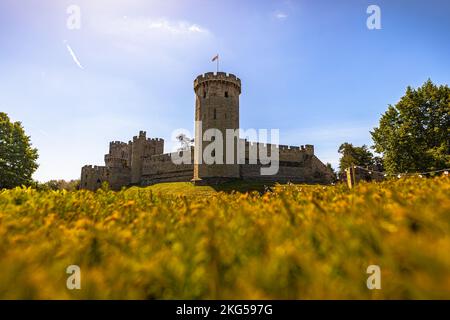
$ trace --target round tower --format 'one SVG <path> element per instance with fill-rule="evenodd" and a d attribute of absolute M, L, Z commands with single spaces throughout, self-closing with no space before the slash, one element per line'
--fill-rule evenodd
<path fill-rule="evenodd" d="M 237 160 L 237 148 L 238 138 L 234 138 L 234 160 L 232 164 L 227 163 L 227 140 L 226 129 L 232 129 L 234 130 L 239 129 L 239 96 L 241 92 L 241 80 L 234 75 L 221 72 L 214 73 L 210 72 L 199 76 L 194 80 L 194 89 L 196 97 L 195 114 L 195 150 L 194 181 L 204 180 L 208 183 L 209 182 L 225 180 L 229 178 L 238 178 L 240 175 Z M 209 142 L 207 137 L 205 137 L 205 132 L 209 129 L 217 129 L 222 134 L 222 158 L 217 150 L 211 152 L 210 156 L 216 160 L 213 164 L 209 164 L 205 163 L 206 154 L 204 152 L 207 147 L 207 154 L 212 148 L 207 146 L 213 143 L 217 146 L 220 139 L 214 136 Z M 230 159 L 231 153 L 228 158 Z"/>

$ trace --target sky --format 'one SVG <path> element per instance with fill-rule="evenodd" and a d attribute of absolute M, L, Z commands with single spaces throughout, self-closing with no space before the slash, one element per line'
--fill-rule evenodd
<path fill-rule="evenodd" d="M 339 159 L 338 148 L 342 142 L 372 145 L 370 133 L 389 104 L 395 104 L 405 92 L 407 86 L 418 87 L 429 78 L 437 84 L 450 84 L 450 1 L 376 0 L 318 1 L 245 0 L 0 0 L 0 111 L 8 114 L 13 121 L 21 121 L 34 146 L 39 150 L 39 168 L 33 177 L 40 181 L 78 178 L 84 164 L 102 165 L 111 140 L 128 141 L 141 130 L 147 131 L 147 136 L 165 138 L 165 151 L 170 153 L 176 145 L 172 140 L 174 130 L 184 128 L 193 133 L 195 100 L 192 83 L 197 75 L 217 69 L 211 58 L 216 54 L 220 54 L 220 71 L 236 74 L 242 80 L 242 93 L 240 99 L 240 128 L 245 129 L 280 129 L 280 143 L 291 145 L 314 144 L 316 154 L 324 163 L 329 162 L 337 169 Z M 366 22 L 373 12 L 367 12 L 368 5 L 377 5 L 380 9 L 381 29 L 369 29 Z M 80 28 L 73 28 L 73 4 L 80 10 Z"/>

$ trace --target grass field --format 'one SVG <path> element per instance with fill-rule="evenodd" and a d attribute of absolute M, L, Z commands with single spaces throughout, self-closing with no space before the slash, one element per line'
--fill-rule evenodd
<path fill-rule="evenodd" d="M 370 184 L 362 184 L 351 190 L 342 185 L 334 186 L 277 185 L 268 193 L 253 192 L 247 193 L 231 192 L 232 188 L 244 190 L 247 186 L 227 185 L 219 192 L 210 187 L 195 187 L 187 183 L 162 184 L 146 188 L 133 188 L 119 192 L 105 190 L 68 192 L 19 189 L 0 191 L 0 298 L 67 299 L 174 299 L 319 299 L 323 298 L 378 299 L 406 298 L 411 299 L 450 298 L 450 177 L 440 177 L 432 179 L 409 178 Z M 66 285 L 66 267 L 77 264 L 81 269 L 81 290 L 67 290 Z M 382 289 L 370 291 L 366 285 L 368 265 L 380 265 Z"/>

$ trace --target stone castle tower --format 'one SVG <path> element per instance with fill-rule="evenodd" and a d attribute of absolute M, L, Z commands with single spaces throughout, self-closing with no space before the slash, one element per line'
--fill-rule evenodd
<path fill-rule="evenodd" d="M 234 139 L 234 164 L 225 164 L 227 155 L 226 144 L 226 129 L 239 129 L 239 96 L 241 93 L 241 80 L 234 75 L 221 72 L 214 73 L 210 72 L 199 76 L 194 81 L 194 88 L 196 100 L 195 109 L 195 138 L 196 146 L 195 150 L 194 181 L 207 180 L 225 180 L 231 178 L 239 178 L 240 174 L 240 168 L 237 162 L 237 149 L 238 137 Z M 212 158 L 215 158 L 215 163 L 211 165 L 206 164 L 202 156 L 205 149 L 209 144 L 204 134 L 209 129 L 216 129 L 220 131 L 223 138 L 223 158 L 216 154 L 216 149 L 211 154 Z M 216 137 L 210 137 L 210 141 L 214 141 Z"/>
<path fill-rule="evenodd" d="M 133 137 L 133 141 L 129 143 L 131 150 L 130 164 L 131 166 L 131 179 L 130 183 L 134 185 L 140 184 L 142 178 L 143 170 L 143 165 L 144 159 L 149 157 L 153 155 L 163 154 L 164 148 L 164 141 L 161 139 L 156 139 L 146 138 L 146 131 L 140 131 L 139 135 Z"/>

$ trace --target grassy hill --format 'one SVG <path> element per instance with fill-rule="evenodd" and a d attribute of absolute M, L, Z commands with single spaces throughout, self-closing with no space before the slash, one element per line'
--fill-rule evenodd
<path fill-rule="evenodd" d="M 274 187 L 273 182 L 272 184 L 261 182 L 250 182 L 238 180 L 213 186 L 195 186 L 189 182 L 183 182 L 161 183 L 146 187 L 146 189 L 156 193 L 160 193 L 162 195 L 183 195 L 189 197 L 196 197 L 209 196 L 218 192 L 224 192 L 229 193 L 234 192 L 238 192 L 242 193 L 255 191 L 263 193 L 266 187 Z"/>

